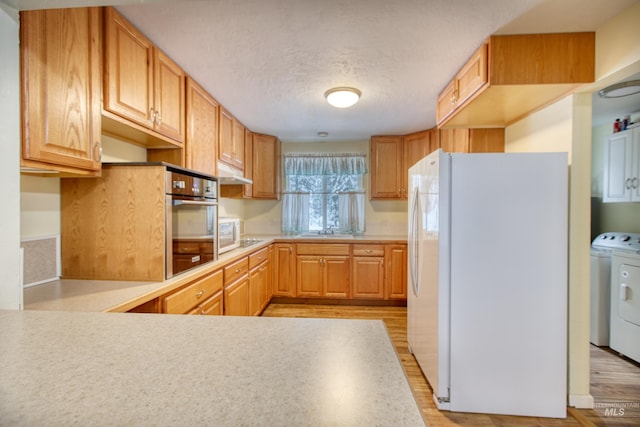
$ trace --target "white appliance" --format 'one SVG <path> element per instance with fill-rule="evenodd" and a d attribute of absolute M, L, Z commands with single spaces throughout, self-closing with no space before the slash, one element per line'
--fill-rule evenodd
<path fill-rule="evenodd" d="M 590 343 L 599 346 L 609 346 L 610 325 L 611 309 L 611 283 L 612 279 L 611 266 L 612 255 L 613 251 L 635 252 L 640 250 L 640 234 L 613 232 L 599 234 L 592 242 L 590 256 Z"/>
<path fill-rule="evenodd" d="M 617 252 L 612 253 L 611 266 L 611 290 L 610 347 L 635 361 L 640 363 L 640 252 Z"/>
<path fill-rule="evenodd" d="M 566 418 L 567 372 L 567 288 L 568 170 L 566 153 L 514 153 L 452 154 L 437 150 L 409 169 L 409 256 L 408 333 L 409 346 L 431 386 L 438 409 L 455 411 Z"/>
<path fill-rule="evenodd" d="M 240 247 L 240 219 L 231 217 L 220 217 L 218 220 L 218 250 L 219 254 L 227 252 Z"/>

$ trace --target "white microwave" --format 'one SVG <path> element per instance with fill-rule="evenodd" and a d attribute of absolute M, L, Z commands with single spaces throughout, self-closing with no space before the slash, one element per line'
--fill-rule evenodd
<path fill-rule="evenodd" d="M 218 219 L 218 253 L 221 254 L 223 253 L 239 247 L 240 243 L 240 221 L 238 218 L 222 217 Z"/>

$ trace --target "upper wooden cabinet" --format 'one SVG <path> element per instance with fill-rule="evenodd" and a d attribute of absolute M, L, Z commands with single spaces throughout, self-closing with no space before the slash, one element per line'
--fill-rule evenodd
<path fill-rule="evenodd" d="M 372 136 L 370 142 L 370 197 L 372 200 L 401 199 L 406 199 L 406 188 L 404 185 L 404 163 L 403 136 Z"/>
<path fill-rule="evenodd" d="M 478 49 L 439 95 L 437 103 L 437 127 L 504 127 L 565 96 L 583 84 L 593 82 L 595 69 L 595 32 L 578 33 L 538 34 L 492 36 Z"/>
<path fill-rule="evenodd" d="M 188 77 L 187 82 L 187 137 L 185 147 L 185 163 L 187 168 L 212 175 L 217 175 L 218 124 L 219 103 L 193 80 Z"/>
<path fill-rule="evenodd" d="M 22 117 L 22 148 L 21 165 L 23 169 L 45 169 L 80 175 L 98 175 L 101 168 L 101 39 L 101 10 L 97 8 L 74 8 L 25 11 L 21 12 L 20 38 Z"/>
<path fill-rule="evenodd" d="M 225 108 L 221 105 L 219 113 L 219 144 L 218 159 L 224 163 L 239 170 L 244 171 L 244 151 L 245 127 Z"/>
<path fill-rule="evenodd" d="M 167 142 L 183 143 L 185 139 L 185 75 L 184 71 L 114 9 L 109 7 L 105 9 L 105 41 L 104 108 L 106 112 L 106 130 L 118 134 L 134 131 L 130 129 L 122 130 L 118 125 L 119 119 L 124 119 L 138 126 L 134 130 L 149 130 L 161 135 L 160 141 L 149 140 L 143 141 L 126 134 L 137 142 L 143 142 L 149 145 L 162 145 Z M 116 116 L 108 115 L 113 112 Z"/>
<path fill-rule="evenodd" d="M 280 160 L 280 149 L 281 143 L 277 137 L 269 135 L 254 133 L 252 144 L 252 178 L 253 182 L 252 189 L 252 198 L 261 199 L 279 199 Z"/>
<path fill-rule="evenodd" d="M 439 135 L 437 129 L 432 129 L 403 136 L 372 136 L 370 143 L 370 183 L 372 200 L 384 200 L 395 199 L 406 200 L 408 172 L 409 167 L 432 151 L 439 147 Z"/>
<path fill-rule="evenodd" d="M 457 128 L 449 128 L 445 129 L 440 129 L 440 146 L 444 151 L 451 152 L 477 153 L 488 152 L 504 152 L 504 128 L 481 128 L 477 129 Z"/>

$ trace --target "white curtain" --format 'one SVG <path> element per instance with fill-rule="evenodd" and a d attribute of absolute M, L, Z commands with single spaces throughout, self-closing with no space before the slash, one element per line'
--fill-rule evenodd
<path fill-rule="evenodd" d="M 338 197 L 339 209 L 339 216 L 340 220 L 339 231 L 356 234 L 365 232 L 365 218 L 364 214 L 365 210 L 365 195 L 361 192 L 340 193 Z"/>
<path fill-rule="evenodd" d="M 283 193 L 282 214 L 282 232 L 286 235 L 293 235 L 308 231 L 309 229 L 309 201 L 310 197 L 309 193 L 304 193 L 297 192 L 293 193 Z"/>
<path fill-rule="evenodd" d="M 363 233 L 365 229 L 365 194 L 363 184 L 363 176 L 367 172 L 365 156 L 361 154 L 284 154 L 284 184 L 282 214 L 282 234 L 297 234 L 311 230 L 332 229 L 346 233 Z"/>

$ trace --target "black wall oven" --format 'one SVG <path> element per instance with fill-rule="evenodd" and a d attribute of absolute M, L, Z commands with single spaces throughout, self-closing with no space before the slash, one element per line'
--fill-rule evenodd
<path fill-rule="evenodd" d="M 217 232 L 218 198 L 218 183 L 214 178 L 188 174 L 183 171 L 168 169 L 166 170 L 166 278 L 214 260 L 218 259 Z"/>

